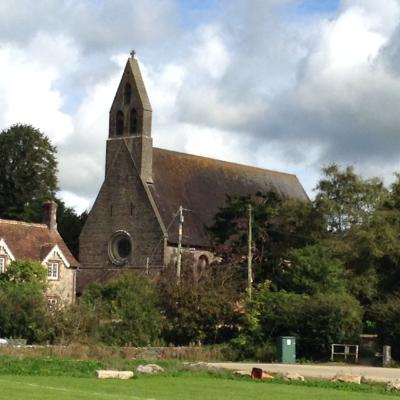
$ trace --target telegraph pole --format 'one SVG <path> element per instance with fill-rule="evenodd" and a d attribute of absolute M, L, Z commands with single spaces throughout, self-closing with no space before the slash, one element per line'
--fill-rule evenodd
<path fill-rule="evenodd" d="M 181 205 L 179 208 L 179 221 L 178 242 L 178 247 L 177 268 L 177 272 L 176 270 L 177 276 L 177 281 L 178 285 L 180 283 L 181 275 L 181 265 L 182 247 L 183 227 L 184 218 L 183 213 L 183 208 Z"/>
<path fill-rule="evenodd" d="M 253 280 L 252 275 L 252 206 L 250 203 L 248 206 L 248 289 L 247 287 L 249 297 L 251 301 L 252 293 L 252 284 Z"/>

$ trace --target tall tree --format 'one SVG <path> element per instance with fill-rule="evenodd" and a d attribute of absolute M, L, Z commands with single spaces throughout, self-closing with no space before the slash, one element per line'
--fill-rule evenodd
<path fill-rule="evenodd" d="M 63 201 L 57 198 L 56 200 L 58 204 L 57 215 L 57 220 L 58 230 L 65 242 L 68 247 L 74 256 L 79 260 L 79 237 L 80 233 L 88 215 L 86 211 L 79 215 L 73 208 L 67 207 Z"/>
<path fill-rule="evenodd" d="M 383 183 L 379 178 L 364 179 L 355 173 L 353 167 L 349 166 L 343 170 L 334 163 L 322 170 L 324 175 L 316 187 L 317 193 L 315 200 L 316 208 L 325 216 L 328 230 L 334 233 L 343 233 L 347 231 L 354 225 L 360 225 L 369 221 L 374 212 L 385 199 L 387 196 L 387 191 L 384 187 Z"/>
<path fill-rule="evenodd" d="M 248 217 L 248 205 L 252 204 L 253 228 L 253 256 L 255 276 L 256 280 L 270 279 L 275 283 L 278 274 L 288 249 L 302 247 L 314 243 L 314 232 L 321 230 L 319 219 L 313 208 L 311 203 L 292 200 L 283 200 L 272 192 L 265 194 L 258 193 L 252 197 L 235 197 L 227 196 L 226 205 L 219 210 L 214 219 L 214 224 L 208 228 L 211 238 L 216 245 L 218 253 L 226 263 L 237 265 L 245 263 L 245 257 L 247 253 Z"/>
<path fill-rule="evenodd" d="M 0 162 L 0 217 L 31 221 L 35 222 L 40 221 L 42 215 L 41 208 L 43 201 L 53 198 L 57 189 L 57 170 L 56 149 L 42 132 L 30 125 L 16 124 L 0 133 L 0 152 L 2 156 Z"/>

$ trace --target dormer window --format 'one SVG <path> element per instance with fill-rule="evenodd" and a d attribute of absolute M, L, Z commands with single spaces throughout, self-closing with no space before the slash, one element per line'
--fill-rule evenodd
<path fill-rule="evenodd" d="M 135 108 L 133 108 L 130 113 L 130 133 L 132 134 L 136 134 L 137 132 L 137 112 Z"/>
<path fill-rule="evenodd" d="M 125 86 L 124 93 L 124 104 L 126 105 L 130 104 L 131 99 L 131 95 L 132 89 L 131 91 L 131 86 L 128 82 Z"/>
<path fill-rule="evenodd" d="M 117 112 L 116 119 L 116 135 L 120 135 L 119 136 L 123 135 L 124 127 L 124 115 L 122 111 L 121 110 Z"/>
<path fill-rule="evenodd" d="M 58 262 L 49 262 L 48 265 L 48 280 L 58 280 L 59 278 L 59 266 Z"/>

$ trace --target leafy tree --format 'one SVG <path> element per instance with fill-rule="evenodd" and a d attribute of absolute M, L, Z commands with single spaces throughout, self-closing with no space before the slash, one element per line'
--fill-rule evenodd
<path fill-rule="evenodd" d="M 367 311 L 367 318 L 373 333 L 378 333 L 382 345 L 392 345 L 392 355 L 398 359 L 400 356 L 400 294 L 395 295 L 390 295 L 376 302 L 369 307 Z"/>
<path fill-rule="evenodd" d="M 253 352 L 253 357 L 258 346 L 271 341 L 280 336 L 290 335 L 298 337 L 298 356 L 303 357 L 328 357 L 330 345 L 336 342 L 340 343 L 357 337 L 361 332 L 363 311 L 361 306 L 351 295 L 344 293 L 320 293 L 313 295 L 299 294 L 282 291 L 276 292 L 270 290 L 270 282 L 265 282 L 255 290 L 252 301 L 247 303 L 243 324 L 243 328 L 239 337 L 232 342 L 232 346 L 237 346 L 240 351 Z M 247 357 L 252 356 L 248 352 Z"/>
<path fill-rule="evenodd" d="M 57 213 L 57 222 L 58 230 L 66 244 L 74 256 L 78 259 L 79 257 L 79 236 L 88 215 L 86 211 L 79 215 L 78 215 L 74 209 L 66 206 L 62 200 L 57 199 L 58 206 Z"/>
<path fill-rule="evenodd" d="M 152 344 L 158 340 L 160 329 L 160 316 L 157 306 L 157 297 L 153 286 L 147 278 L 141 275 L 132 273 L 126 273 L 103 284 L 95 283 L 88 288 L 81 299 L 82 306 L 96 316 L 95 326 L 90 329 L 95 338 L 108 345 L 131 346 L 142 346 Z"/>
<path fill-rule="evenodd" d="M 366 180 L 354 173 L 354 168 L 350 166 L 342 170 L 335 164 L 333 164 L 323 169 L 324 178 L 320 180 L 316 188 L 317 192 L 315 203 L 317 209 L 325 216 L 328 230 L 334 233 L 342 233 L 347 231 L 353 226 L 368 223 L 373 213 L 376 209 L 384 200 L 387 196 L 387 191 L 384 187 L 382 181 L 376 178 Z"/>
<path fill-rule="evenodd" d="M 301 247 L 315 242 L 315 232 L 321 230 L 320 219 L 310 203 L 293 200 L 283 200 L 272 192 L 265 194 L 258 193 L 253 197 L 235 197 L 227 196 L 226 205 L 219 210 L 214 219 L 214 224 L 208 230 L 211 238 L 217 247 L 217 251 L 226 263 L 233 265 L 242 265 L 246 263 L 248 228 L 248 206 L 252 204 L 253 226 L 253 261 L 256 281 L 261 281 L 265 279 L 270 279 L 276 283 L 282 261 L 288 249 Z"/>
<path fill-rule="evenodd" d="M 282 262 L 279 286 L 287 291 L 294 292 L 300 294 L 304 293 L 309 294 L 343 292 L 346 290 L 344 267 L 341 261 L 333 256 L 328 248 L 321 244 L 316 244 L 297 249 L 291 249 L 288 253 L 287 259 Z"/>
<path fill-rule="evenodd" d="M 398 292 L 398 287 L 397 283 L 400 279 L 400 243 L 398 239 L 400 236 L 400 175 L 395 173 L 396 179 L 390 188 L 390 195 L 382 205 L 375 213 L 371 223 L 368 227 L 369 241 L 363 240 L 365 258 L 372 261 L 376 269 L 378 280 L 378 292 L 384 294 L 384 296 Z"/>
<path fill-rule="evenodd" d="M 390 199 L 390 194 L 379 178 L 365 179 L 355 173 L 352 166 L 341 170 L 335 163 L 323 170 L 324 176 L 316 187 L 318 191 L 314 202 L 317 212 L 325 217 L 326 225 L 326 234 L 320 237 L 320 242 L 324 244 L 335 258 L 340 259 L 345 268 L 346 281 L 348 289 L 364 305 L 370 304 L 377 296 L 379 289 L 379 275 L 378 271 L 383 255 L 387 250 L 382 249 L 390 236 L 391 228 L 383 221 L 390 215 L 383 209 Z M 388 228 L 382 231 L 381 223 Z M 384 240 L 385 233 L 389 234 Z"/>
<path fill-rule="evenodd" d="M 0 284 L 4 285 L 8 284 L 17 285 L 30 284 L 37 285 L 38 288 L 43 291 L 45 289 L 47 280 L 46 269 L 38 262 L 34 261 L 20 260 L 15 261 L 11 262 L 5 273 L 0 274 Z"/>
<path fill-rule="evenodd" d="M 48 330 L 49 328 L 47 312 L 47 303 L 43 292 L 38 290 L 38 286 L 29 283 L 18 285 L 2 285 L 0 288 L 0 337 L 19 338 L 27 339 L 29 343 L 40 343 L 47 339 Z"/>
<path fill-rule="evenodd" d="M 40 342 L 46 339 L 49 327 L 48 323 L 47 304 L 45 296 L 46 284 L 46 271 L 40 263 L 31 261 L 13 261 L 10 265 L 6 273 L 0 274 L 0 337 L 24 338 L 31 342 Z"/>
<path fill-rule="evenodd" d="M 42 215 L 41 209 L 43 202 L 53 197 L 57 189 L 57 170 L 56 149 L 45 135 L 37 129 L 29 125 L 16 124 L 0 133 L 0 151 L 2 155 L 0 165 L 0 217 L 39 222 Z"/>

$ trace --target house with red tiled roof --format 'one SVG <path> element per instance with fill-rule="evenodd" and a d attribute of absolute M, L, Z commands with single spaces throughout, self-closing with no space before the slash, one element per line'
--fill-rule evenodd
<path fill-rule="evenodd" d="M 46 294 L 48 300 L 50 304 L 69 304 L 73 303 L 75 299 L 76 281 L 76 270 L 78 263 L 64 242 L 57 229 L 56 215 L 57 205 L 54 201 L 49 201 L 44 204 L 44 210 L 43 223 L 41 224 L 10 220 L 0 219 L 0 273 L 5 272 L 12 261 L 17 260 L 31 260 L 40 262 L 47 271 L 48 286 Z"/>
<path fill-rule="evenodd" d="M 174 262 L 179 248 L 193 255 L 196 268 L 202 269 L 214 260 L 213 249 L 205 227 L 212 225 L 214 216 L 225 204 L 226 196 L 245 196 L 272 192 L 283 199 L 295 199 L 308 202 L 308 197 L 301 184 L 295 175 L 162 149 L 154 148 L 151 134 L 152 110 L 137 60 L 133 54 L 128 60 L 111 108 L 109 118 L 109 132 L 106 146 L 105 179 L 80 235 L 80 267 L 77 278 L 77 294 L 81 293 L 90 282 L 107 279 L 126 270 L 156 270 Z M 184 217 L 183 234 L 178 236 L 180 222 Z M 185 210 L 184 215 L 179 217 L 181 207 Z"/>

